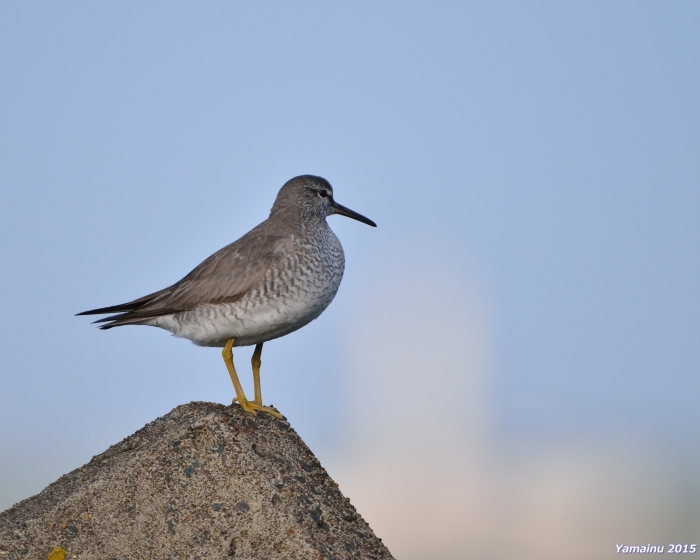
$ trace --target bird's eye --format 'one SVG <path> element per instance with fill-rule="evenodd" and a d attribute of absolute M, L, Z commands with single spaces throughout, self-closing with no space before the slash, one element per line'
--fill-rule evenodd
<path fill-rule="evenodd" d="M 327 190 L 323 189 L 319 191 L 318 190 L 318 195 L 323 198 L 325 198 L 329 195 L 328 194 Z"/>

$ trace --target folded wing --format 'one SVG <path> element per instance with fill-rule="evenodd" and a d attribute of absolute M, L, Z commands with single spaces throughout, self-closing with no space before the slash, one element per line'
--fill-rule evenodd
<path fill-rule="evenodd" d="M 149 319 L 191 310 L 202 304 L 232 303 L 243 297 L 248 291 L 261 283 L 267 270 L 284 258 L 288 251 L 291 239 L 283 237 L 257 234 L 252 236 L 253 230 L 235 242 L 223 248 L 209 257 L 180 281 L 167 288 L 127 303 L 83 312 L 77 315 L 91 315 L 113 313 L 117 314 L 99 320 L 94 323 L 106 323 L 99 328 L 105 329 L 130 324 L 137 324 Z"/>

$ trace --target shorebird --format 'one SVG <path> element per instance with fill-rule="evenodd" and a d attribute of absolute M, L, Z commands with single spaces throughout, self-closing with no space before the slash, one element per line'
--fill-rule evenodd
<path fill-rule="evenodd" d="M 105 329 L 126 325 L 145 325 L 159 327 L 203 347 L 223 347 L 222 355 L 235 390 L 235 399 L 247 413 L 261 411 L 283 418 L 275 408 L 263 406 L 260 385 L 261 352 L 264 343 L 297 330 L 318 317 L 330 304 L 337 292 L 344 272 L 344 253 L 340 242 L 326 222 L 328 215 L 339 214 L 376 227 L 373 221 L 335 202 L 331 185 L 322 177 L 303 175 L 289 180 L 279 191 L 268 218 L 242 237 L 210 256 L 182 279 L 169 287 L 127 303 L 83 312 L 77 315 L 115 314 L 97 321 Z M 232 347 L 255 345 L 252 363 L 255 396 L 252 401 L 246 398 L 234 366 Z"/>

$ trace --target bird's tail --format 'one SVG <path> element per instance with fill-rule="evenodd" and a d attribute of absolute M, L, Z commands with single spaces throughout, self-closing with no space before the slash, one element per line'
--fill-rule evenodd
<path fill-rule="evenodd" d="M 76 314 L 78 316 L 104 314 L 115 314 L 92 322 L 95 323 L 108 323 L 99 327 L 103 330 L 118 326 L 140 323 L 147 319 L 174 313 L 177 310 L 162 308 L 148 309 L 144 309 L 158 297 L 170 288 L 167 288 L 127 303 L 106 307 L 94 309 Z"/>

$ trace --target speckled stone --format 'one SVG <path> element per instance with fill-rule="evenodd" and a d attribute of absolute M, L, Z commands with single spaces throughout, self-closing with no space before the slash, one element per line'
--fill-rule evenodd
<path fill-rule="evenodd" d="M 243 412 L 238 405 L 227 406 L 198 402 L 178 407 L 96 457 L 86 465 L 60 478 L 40 493 L 0 513 L 0 559 L 44 559 L 58 546 L 66 550 L 67 557 L 87 560 L 225 559 L 392 559 L 391 554 L 356 511 L 289 424 L 262 413 L 254 417 Z"/>

